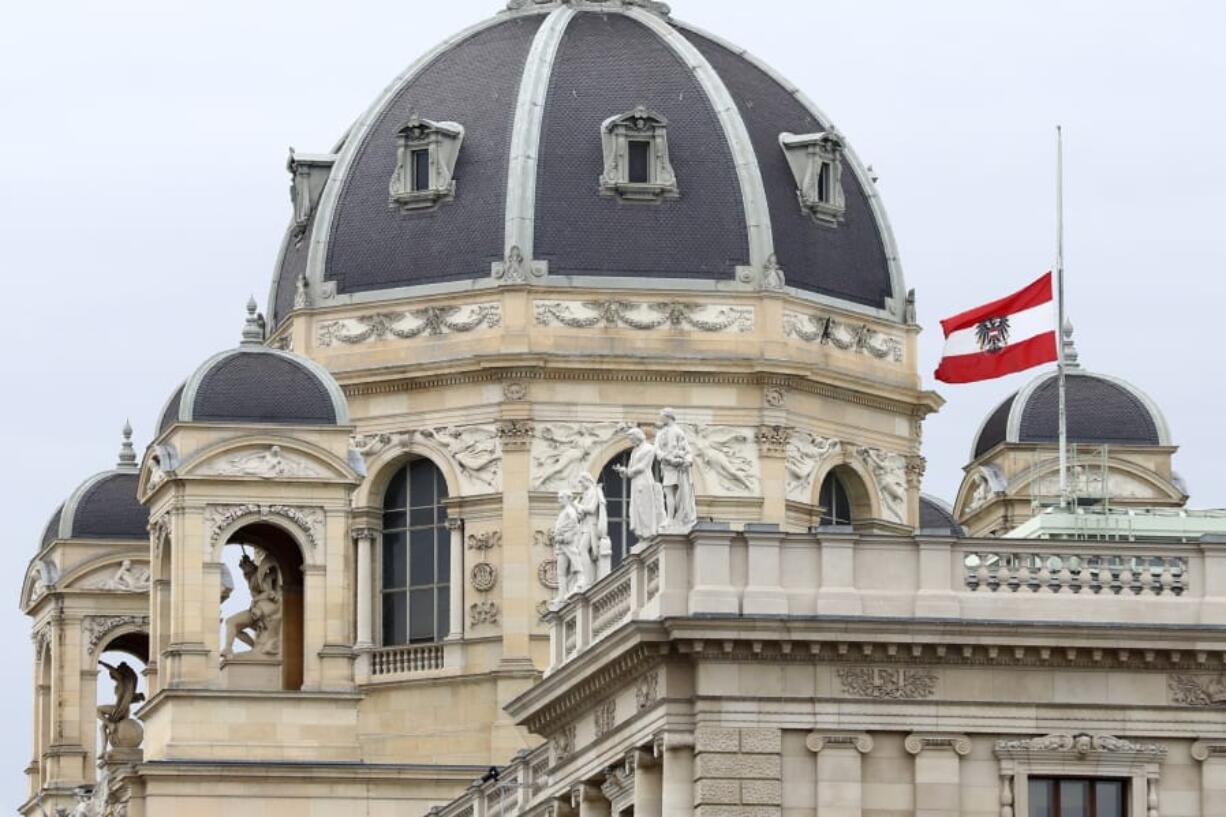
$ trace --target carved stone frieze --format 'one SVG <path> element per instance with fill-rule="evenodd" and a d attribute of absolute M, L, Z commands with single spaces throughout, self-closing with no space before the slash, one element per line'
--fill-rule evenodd
<path fill-rule="evenodd" d="M 877 484 L 883 514 L 886 519 L 901 523 L 906 521 L 907 497 L 907 458 L 901 455 L 876 448 L 863 447 L 856 449 L 856 455 L 873 476 Z"/>
<path fill-rule="evenodd" d="M 473 566 L 470 572 L 470 576 L 473 588 L 478 592 L 484 593 L 492 591 L 496 587 L 498 579 L 498 572 L 495 566 L 487 562 L 480 562 Z"/>
<path fill-rule="evenodd" d="M 121 628 L 131 626 L 147 631 L 149 627 L 149 617 L 136 615 L 116 615 L 112 616 L 86 616 L 83 620 L 83 628 L 87 653 L 92 654 L 106 637 L 111 633 Z"/>
<path fill-rule="evenodd" d="M 597 706 L 593 713 L 595 735 L 597 739 L 601 738 L 610 733 L 614 728 L 616 724 L 616 704 L 615 700 L 610 700 L 598 706 Z"/>
<path fill-rule="evenodd" d="M 536 301 L 534 305 L 535 322 L 541 326 L 559 325 L 573 329 L 586 329 L 600 326 L 644 331 L 661 330 L 691 330 L 708 333 L 747 333 L 753 331 L 755 323 L 754 307 L 676 302 L 638 302 L 609 300 L 605 301 Z"/>
<path fill-rule="evenodd" d="M 1026 739 L 1004 740 L 998 741 L 995 749 L 998 756 L 1002 755 L 1044 752 L 1075 754 L 1082 757 L 1097 754 L 1145 756 L 1157 758 L 1165 757 L 1168 751 L 1166 746 L 1159 744 L 1140 744 L 1108 735 L 1057 733 L 1050 735 Z"/>
<path fill-rule="evenodd" d="M 759 485 L 759 465 L 755 431 L 751 429 L 725 426 L 705 426 L 693 424 L 681 424 L 687 434 L 696 464 L 705 478 L 705 489 L 710 494 L 736 496 L 757 494 Z"/>
<path fill-rule="evenodd" d="M 1180 674 L 1168 675 L 1168 687 L 1172 703 L 1180 705 L 1202 707 L 1226 707 L 1226 679 L 1222 675 L 1212 676 L 1197 676 Z"/>
<path fill-rule="evenodd" d="M 209 462 L 197 469 L 196 473 L 203 476 L 244 477 L 256 477 L 267 480 L 303 478 L 317 478 L 328 476 L 323 470 L 300 456 L 285 452 L 280 446 L 273 445 L 263 450 L 241 453 Z"/>
<path fill-rule="evenodd" d="M 325 514 L 322 508 L 281 505 L 267 505 L 246 504 L 242 505 L 211 505 L 206 507 L 204 517 L 209 543 L 214 546 L 218 544 L 223 533 L 236 522 L 246 517 L 253 517 L 263 519 L 274 516 L 289 520 L 303 533 L 307 545 L 313 550 L 317 549 L 323 538 Z"/>
<path fill-rule="evenodd" d="M 532 444 L 531 467 L 531 483 L 533 490 L 557 490 L 572 487 L 577 476 L 591 466 L 593 457 L 606 448 L 630 427 L 629 423 L 615 422 L 582 423 L 578 422 L 556 422 L 537 426 Z"/>
<path fill-rule="evenodd" d="M 101 576 L 88 580 L 81 585 L 83 589 L 133 593 L 146 592 L 150 589 L 150 571 L 142 565 L 133 565 L 131 560 L 124 560 L 120 566 L 110 574 Z"/>
<path fill-rule="evenodd" d="M 821 466 L 827 459 L 841 451 L 842 445 L 838 440 L 818 436 L 806 431 L 796 430 L 791 435 L 787 444 L 786 462 L 787 480 L 787 495 L 789 499 L 801 502 L 811 502 L 813 498 L 813 486 L 815 477 Z"/>
<path fill-rule="evenodd" d="M 431 306 L 399 312 L 374 313 L 353 318 L 321 323 L 316 330 L 316 342 L 321 348 L 339 344 L 352 345 L 395 339 L 405 340 L 425 336 L 437 336 L 456 333 L 467 333 L 483 328 L 497 328 L 502 322 L 501 304 L 495 303 L 458 306 Z"/>
<path fill-rule="evenodd" d="M 658 701 L 659 681 L 659 675 L 658 671 L 652 671 L 640 678 L 636 685 L 636 704 L 639 711 L 644 710 L 654 705 Z"/>
<path fill-rule="evenodd" d="M 501 490 L 501 474 L 502 456 L 499 427 L 492 425 L 442 427 L 417 431 L 416 435 L 444 448 L 459 475 L 465 493 L 496 492 Z"/>
<path fill-rule="evenodd" d="M 366 458 L 377 456 L 392 447 L 403 443 L 404 435 L 384 432 L 358 435 L 351 436 L 350 447 Z"/>
<path fill-rule="evenodd" d="M 930 698 L 935 694 L 937 677 L 931 670 L 885 667 L 840 667 L 837 671 L 844 694 L 855 697 L 890 700 L 917 700 Z"/>
<path fill-rule="evenodd" d="M 574 753 L 576 738 L 576 725 L 572 723 L 565 726 L 554 735 L 552 742 L 556 762 L 560 762 L 568 758 Z"/>
<path fill-rule="evenodd" d="M 906 458 L 906 484 L 909 490 L 918 490 L 921 488 L 923 479 L 927 468 L 927 459 L 921 456 L 916 455 Z"/>
<path fill-rule="evenodd" d="M 902 338 L 885 334 L 865 324 L 852 323 L 830 316 L 805 314 L 785 310 L 783 319 L 785 336 L 796 338 L 804 342 L 832 346 L 838 350 L 864 354 L 876 359 L 902 363 L 904 348 Z"/>
<path fill-rule="evenodd" d="M 482 625 L 498 625 L 500 618 L 500 609 L 498 603 L 491 601 L 476 602 L 470 606 L 470 625 L 474 627 Z"/>

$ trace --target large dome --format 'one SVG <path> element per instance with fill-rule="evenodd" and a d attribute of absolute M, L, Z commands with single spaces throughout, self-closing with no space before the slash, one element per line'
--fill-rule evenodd
<path fill-rule="evenodd" d="M 635 0 L 544 2 L 514 0 L 507 11 L 462 33 L 425 55 L 394 81 L 330 154 L 291 157 L 296 216 L 285 240 L 272 289 L 270 311 L 275 326 L 297 306 L 340 304 L 493 285 L 497 267 L 523 258 L 527 268 L 555 283 L 605 287 L 626 285 L 695 290 L 742 286 L 779 268 L 794 291 L 903 319 L 903 283 L 888 225 L 869 175 L 831 122 L 796 89 L 742 50 L 670 18 L 661 4 Z M 667 141 L 651 161 L 662 159 L 676 188 L 645 201 L 601 189 L 609 170 L 614 121 L 636 111 L 663 126 Z M 405 133 L 437 146 L 421 183 L 438 187 L 437 195 L 396 198 L 395 183 L 413 152 Z M 838 167 L 805 176 L 805 160 L 834 144 Z M 810 182 L 835 206 L 830 211 L 799 194 Z"/>

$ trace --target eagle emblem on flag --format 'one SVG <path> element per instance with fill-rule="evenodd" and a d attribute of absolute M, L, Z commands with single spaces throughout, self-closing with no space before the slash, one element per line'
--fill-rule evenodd
<path fill-rule="evenodd" d="M 979 347 L 983 351 L 991 353 L 1000 352 L 1009 342 L 1010 325 L 1009 318 L 1005 316 L 983 320 L 976 326 L 976 335 Z"/>

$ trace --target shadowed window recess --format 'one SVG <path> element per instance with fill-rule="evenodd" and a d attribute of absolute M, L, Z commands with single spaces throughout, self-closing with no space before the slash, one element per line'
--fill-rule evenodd
<path fill-rule="evenodd" d="M 449 631 L 450 565 L 450 533 L 447 527 L 447 488 L 441 471 L 428 460 L 418 459 L 410 462 L 392 479 L 385 496 L 383 522 L 382 562 L 382 643 L 386 646 L 437 642 L 443 640 Z"/>

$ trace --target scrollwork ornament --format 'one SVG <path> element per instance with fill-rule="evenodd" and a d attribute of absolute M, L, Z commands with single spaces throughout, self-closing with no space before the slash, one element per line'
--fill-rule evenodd
<path fill-rule="evenodd" d="M 104 639 L 111 633 L 123 627 L 132 626 L 147 632 L 149 628 L 149 617 L 134 615 L 118 615 L 114 616 L 86 616 L 83 620 L 83 626 L 86 637 L 86 647 L 87 653 L 92 655 Z"/>
<path fill-rule="evenodd" d="M 500 609 L 498 603 L 491 601 L 476 602 L 470 606 L 470 625 L 474 627 L 485 625 L 498 625 L 500 618 Z"/>
<path fill-rule="evenodd" d="M 487 551 L 501 546 L 502 539 L 502 535 L 500 531 L 487 531 L 479 534 L 469 534 L 467 542 L 468 550 Z"/>
<path fill-rule="evenodd" d="M 924 669 L 856 667 L 845 667 L 836 670 L 845 694 L 856 697 L 886 700 L 917 700 L 930 698 L 935 694 L 937 678 L 934 672 Z"/>

